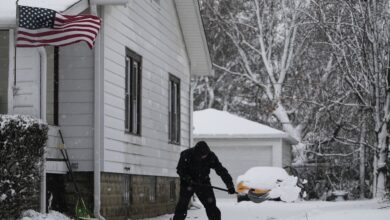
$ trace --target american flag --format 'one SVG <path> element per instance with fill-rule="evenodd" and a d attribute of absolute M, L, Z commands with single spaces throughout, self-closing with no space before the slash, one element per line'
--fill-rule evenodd
<path fill-rule="evenodd" d="M 100 29 L 101 21 L 99 17 L 91 15 L 83 15 L 73 16 L 63 15 L 51 9 L 24 6 L 19 6 L 19 25 L 17 33 L 17 38 L 16 47 L 36 47 L 52 45 L 53 46 L 63 46 L 83 41 L 87 43 L 90 48 L 94 46 L 95 39 Z"/>

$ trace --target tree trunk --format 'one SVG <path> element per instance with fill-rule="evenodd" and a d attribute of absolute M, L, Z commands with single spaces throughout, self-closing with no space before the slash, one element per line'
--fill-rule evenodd
<path fill-rule="evenodd" d="M 302 143 L 301 132 L 301 130 L 299 126 L 295 127 L 293 126 L 287 113 L 284 107 L 281 103 L 279 103 L 277 108 L 274 110 L 273 114 L 279 121 L 282 124 L 283 130 L 298 141 L 298 144 L 293 146 L 293 149 L 294 159 L 293 163 L 297 164 L 301 164 L 306 162 L 305 149 L 306 145 Z"/>
<path fill-rule="evenodd" d="M 366 134 L 366 125 L 364 122 L 361 130 L 360 143 L 360 155 L 359 153 L 360 161 L 360 198 L 363 199 L 365 198 L 365 192 L 364 194 L 365 188 L 365 147 L 364 142 Z"/>
<path fill-rule="evenodd" d="M 208 97 L 209 98 L 207 108 L 212 108 L 212 107 L 214 104 L 215 96 L 214 92 L 214 88 L 212 88 L 210 84 L 209 79 L 207 76 L 206 79 L 205 77 L 206 82 Z"/>
<path fill-rule="evenodd" d="M 376 189 L 374 192 L 374 197 L 378 198 L 382 198 L 385 196 L 386 176 L 386 161 L 388 154 L 388 138 L 387 123 L 383 123 L 380 133 L 378 135 L 378 143 L 379 155 L 376 154 L 377 160 L 376 168 L 374 171 L 377 175 L 377 182 Z"/>

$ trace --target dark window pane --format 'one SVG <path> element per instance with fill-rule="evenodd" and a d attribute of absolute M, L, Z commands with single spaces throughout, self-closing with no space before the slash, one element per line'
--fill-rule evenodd
<path fill-rule="evenodd" d="M 128 49 L 127 48 L 126 55 L 126 70 L 125 103 L 125 124 L 126 132 L 131 133 L 137 135 L 141 135 L 141 77 L 142 79 L 141 70 L 141 57 L 137 54 Z"/>
<path fill-rule="evenodd" d="M 172 75 L 170 75 L 169 88 L 169 133 L 168 138 L 169 136 L 169 142 L 175 144 L 180 144 L 180 80 L 176 77 Z"/>
<path fill-rule="evenodd" d="M 9 66 L 9 32 L 7 31 L 0 31 L 0 114 L 7 114 L 8 110 L 8 86 Z"/>
<path fill-rule="evenodd" d="M 58 78 L 59 80 L 58 73 L 58 48 L 50 46 L 51 47 L 46 47 L 47 59 L 47 94 L 46 105 L 47 107 L 46 111 L 46 115 L 47 123 L 50 125 L 58 125 Z"/>

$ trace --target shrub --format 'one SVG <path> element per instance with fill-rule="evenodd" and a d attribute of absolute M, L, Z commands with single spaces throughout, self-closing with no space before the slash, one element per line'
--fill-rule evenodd
<path fill-rule="evenodd" d="M 44 149 L 47 139 L 48 126 L 40 121 L 29 116 L 23 116 L 17 115 L 13 116 L 7 115 L 0 115 L 0 219 L 10 219 L 18 217 L 22 211 L 33 208 L 37 208 L 38 204 L 40 180 L 40 173 Z"/>

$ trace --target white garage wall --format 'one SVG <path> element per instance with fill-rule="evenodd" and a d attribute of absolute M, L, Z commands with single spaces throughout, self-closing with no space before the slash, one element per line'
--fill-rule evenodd
<path fill-rule="evenodd" d="M 280 146 L 280 140 L 278 139 L 205 139 L 211 149 L 218 157 L 223 166 L 227 168 L 233 179 L 234 184 L 236 184 L 236 180 L 238 176 L 244 174 L 249 168 L 257 166 L 274 166 L 273 148 Z M 213 185 L 225 188 L 226 186 L 218 175 L 212 169 L 210 177 Z M 215 190 L 216 197 L 231 197 L 225 192 Z M 195 138 L 194 145 L 199 140 Z"/>

